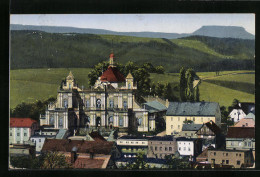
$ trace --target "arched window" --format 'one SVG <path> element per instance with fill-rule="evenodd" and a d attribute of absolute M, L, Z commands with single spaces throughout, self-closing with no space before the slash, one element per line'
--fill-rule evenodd
<path fill-rule="evenodd" d="M 49 125 L 54 125 L 54 117 L 51 116 L 49 120 Z"/>
<path fill-rule="evenodd" d="M 143 121 L 142 118 L 138 118 L 138 125 L 141 126 Z"/>
<path fill-rule="evenodd" d="M 112 100 L 110 100 L 109 104 L 110 102 L 110 108 L 113 108 L 114 106 L 114 101 Z"/>
<path fill-rule="evenodd" d="M 124 109 L 127 109 L 127 101 L 124 101 L 123 103 Z"/>
<path fill-rule="evenodd" d="M 66 100 L 64 100 L 64 108 L 67 108 L 68 106 L 68 101 Z"/>
<path fill-rule="evenodd" d="M 98 99 L 96 101 L 96 106 L 97 108 L 101 108 L 101 101 L 102 100 Z"/>
<path fill-rule="evenodd" d="M 69 89 L 71 89 L 71 83 L 69 83 Z"/>
<path fill-rule="evenodd" d="M 109 123 L 113 123 L 113 116 L 110 116 L 109 119 Z"/>
<path fill-rule="evenodd" d="M 90 103 L 88 99 L 86 102 L 86 107 L 90 107 Z"/>
<path fill-rule="evenodd" d="M 128 89 L 131 89 L 131 83 L 128 84 Z"/>
<path fill-rule="evenodd" d="M 58 124 L 59 128 L 62 128 L 63 126 L 63 118 L 61 117 L 60 116 Z"/>
<path fill-rule="evenodd" d="M 121 116 L 119 119 L 119 126 L 123 126 L 123 118 Z"/>

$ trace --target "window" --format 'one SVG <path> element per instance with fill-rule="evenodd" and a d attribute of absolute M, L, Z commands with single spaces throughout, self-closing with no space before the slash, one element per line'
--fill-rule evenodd
<path fill-rule="evenodd" d="M 152 147 L 151 145 L 150 150 L 153 150 L 153 146 Z"/>
<path fill-rule="evenodd" d="M 113 116 L 110 116 L 109 119 L 109 123 L 113 123 Z"/>
<path fill-rule="evenodd" d="M 20 136 L 20 133 L 17 133 L 17 136 Z"/>
<path fill-rule="evenodd" d="M 12 136 L 12 133 L 10 133 L 10 136 Z"/>
<path fill-rule="evenodd" d="M 69 89 L 71 89 L 71 83 L 69 83 Z"/>
<path fill-rule="evenodd" d="M 162 151 L 162 147 L 160 147 L 160 151 Z"/>
<path fill-rule="evenodd" d="M 120 117 L 119 122 L 119 126 L 123 126 L 123 119 L 124 118 Z"/>
<path fill-rule="evenodd" d="M 193 136 L 193 133 L 191 133 L 191 136 Z"/>
<path fill-rule="evenodd" d="M 127 101 L 124 101 L 123 103 L 124 109 L 127 109 Z"/>
<path fill-rule="evenodd" d="M 187 136 L 187 133 L 185 133 L 185 136 Z"/>
<path fill-rule="evenodd" d="M 181 147 L 179 147 L 179 152 L 181 149 Z"/>
<path fill-rule="evenodd" d="M 41 142 L 41 139 L 39 139 L 39 142 Z"/>
<path fill-rule="evenodd" d="M 173 125 L 171 125 L 171 129 L 173 129 Z"/>
<path fill-rule="evenodd" d="M 238 155 L 241 157 L 241 154 Z"/>
<path fill-rule="evenodd" d="M 180 121 L 180 117 L 178 117 L 178 121 Z"/>
<path fill-rule="evenodd" d="M 240 161 L 237 161 L 237 165 L 240 165 Z"/>
<path fill-rule="evenodd" d="M 186 151 L 186 147 L 184 147 L 184 151 Z"/>
<path fill-rule="evenodd" d="M 228 153 L 226 153 L 226 156 L 228 156 Z"/>
<path fill-rule="evenodd" d="M 157 146 L 155 146 L 155 150 L 157 151 Z"/>
<path fill-rule="evenodd" d="M 131 88 L 131 84 L 129 83 L 128 85 L 128 89 L 130 89 Z"/>
<path fill-rule="evenodd" d="M 203 122 L 203 118 L 201 118 L 201 122 Z"/>
<path fill-rule="evenodd" d="M 142 118 L 138 118 L 138 125 L 140 125 L 141 126 L 143 121 Z"/>
<path fill-rule="evenodd" d="M 225 160 L 222 160 L 222 164 L 226 163 L 225 162 Z"/>
<path fill-rule="evenodd" d="M 64 107 L 67 108 L 68 106 L 68 101 L 66 100 L 64 100 Z"/>
<path fill-rule="evenodd" d="M 110 103 L 110 108 L 113 108 L 114 106 L 114 101 L 112 100 L 110 100 L 109 105 Z"/>
<path fill-rule="evenodd" d="M 24 136 L 27 136 L 27 133 L 24 133 Z"/>
<path fill-rule="evenodd" d="M 17 141 L 17 144 L 20 144 L 20 141 Z"/>
<path fill-rule="evenodd" d="M 226 160 L 226 164 L 229 164 L 229 160 Z"/>
<path fill-rule="evenodd" d="M 165 151 L 168 151 L 168 149 L 169 148 L 165 147 Z"/>
<path fill-rule="evenodd" d="M 145 144 L 145 142 L 142 142 L 142 144 Z"/>
<path fill-rule="evenodd" d="M 50 125 L 54 125 L 54 117 L 50 117 L 49 123 Z"/>
<path fill-rule="evenodd" d="M 244 145 L 247 146 L 247 142 L 244 142 Z"/>
<path fill-rule="evenodd" d="M 178 129 L 180 129 L 180 125 L 178 125 Z"/>
<path fill-rule="evenodd" d="M 86 106 L 87 108 L 90 107 L 90 103 L 88 99 L 86 102 Z"/>
<path fill-rule="evenodd" d="M 59 125 L 58 123 L 59 128 L 62 128 L 63 126 L 63 118 L 61 116 L 59 119 Z"/>
<path fill-rule="evenodd" d="M 190 151 L 190 147 L 188 147 L 188 151 Z"/>
<path fill-rule="evenodd" d="M 173 121 L 173 117 L 171 117 L 171 121 Z"/>
<path fill-rule="evenodd" d="M 102 100 L 98 99 L 96 101 L 96 106 L 97 108 L 101 108 L 101 101 Z"/>
<path fill-rule="evenodd" d="M 248 146 L 251 147 L 251 142 L 248 142 Z"/>
<path fill-rule="evenodd" d="M 172 151 L 172 147 L 169 147 L 169 151 Z"/>
<path fill-rule="evenodd" d="M 248 123 L 246 123 L 246 126 L 248 126 Z"/>
<path fill-rule="evenodd" d="M 237 152 L 236 155 L 237 156 L 238 156 Z"/>
<path fill-rule="evenodd" d="M 214 152 L 214 156 L 216 156 L 216 152 Z"/>

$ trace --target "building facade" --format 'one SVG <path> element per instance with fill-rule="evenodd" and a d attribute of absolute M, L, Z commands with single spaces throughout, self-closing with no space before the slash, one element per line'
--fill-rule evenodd
<path fill-rule="evenodd" d="M 9 137 L 9 144 L 30 144 L 29 140 L 32 135 L 34 135 L 35 131 L 39 129 L 37 122 L 34 120 L 30 118 L 10 118 Z"/>
<path fill-rule="evenodd" d="M 182 131 L 182 127 L 186 120 L 187 121 L 191 121 L 195 124 L 202 124 L 211 121 L 215 122 L 220 128 L 221 124 L 221 116 L 219 104 L 214 102 L 170 102 L 170 104 L 167 110 L 166 115 L 166 135 L 175 135 Z"/>
<path fill-rule="evenodd" d="M 177 144 L 176 139 L 172 136 L 165 136 L 163 137 L 155 136 L 148 139 L 148 147 L 147 158 L 165 159 L 165 156 L 169 155 L 173 155 L 176 153 L 177 149 Z"/>
<path fill-rule="evenodd" d="M 208 150 L 208 159 L 211 164 L 215 164 L 230 165 L 234 166 L 236 168 L 241 168 L 242 164 L 244 167 L 248 166 L 252 166 L 253 164 L 253 160 L 252 151 L 233 150 Z"/>
<path fill-rule="evenodd" d="M 142 132 L 148 132 L 150 126 L 152 131 L 154 124 L 149 126 L 148 110 L 144 109 L 136 100 L 135 92 L 137 88 L 134 82 L 134 79 L 130 72 L 125 78 L 114 64 L 114 55 L 110 54 L 110 63 L 107 70 L 98 78 L 94 86 L 88 89 L 79 88 L 72 73 L 70 72 L 66 79 L 62 82 L 58 92 L 56 102 L 49 104 L 44 116 L 41 116 L 40 121 L 41 126 L 48 126 L 54 129 L 69 129 L 72 133 L 81 128 L 97 129 L 102 128 L 111 130 L 115 128 L 119 129 L 120 132 L 126 132 L 130 129 Z"/>

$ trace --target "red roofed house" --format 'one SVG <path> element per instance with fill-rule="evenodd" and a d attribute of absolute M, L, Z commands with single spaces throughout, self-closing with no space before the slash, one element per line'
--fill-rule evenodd
<path fill-rule="evenodd" d="M 114 55 L 113 52 L 110 56 L 110 62 L 108 67 L 97 80 L 91 89 L 86 89 L 78 87 L 72 73 L 70 72 L 66 79 L 62 82 L 57 95 L 57 100 L 54 102 L 49 104 L 45 114 L 40 117 L 40 125 L 56 130 L 61 129 L 69 130 L 71 134 L 89 129 L 87 132 L 95 131 L 100 128 L 108 132 L 112 131 L 114 129 L 118 129 L 120 133 L 127 133 L 129 129 L 144 132 L 153 131 L 149 129 L 152 119 L 148 119 L 148 110 L 144 109 L 135 97 L 137 88 L 133 77 L 130 73 L 125 77 L 119 70 L 114 63 Z M 138 118 L 142 120 L 141 122 L 137 122 Z"/>
<path fill-rule="evenodd" d="M 9 136 L 9 144 L 29 144 L 29 139 L 33 134 L 34 136 L 34 131 L 38 129 L 38 122 L 30 118 L 10 118 Z"/>
<path fill-rule="evenodd" d="M 65 155 L 68 162 L 71 163 L 73 168 L 90 168 L 88 169 L 97 168 L 102 169 L 111 167 L 114 163 L 113 159 L 121 156 L 119 155 L 121 154 L 117 154 L 118 152 L 114 144 L 114 142 L 100 141 L 90 141 L 78 140 L 56 139 L 46 139 L 42 149 L 42 152 L 56 151 L 61 153 Z"/>

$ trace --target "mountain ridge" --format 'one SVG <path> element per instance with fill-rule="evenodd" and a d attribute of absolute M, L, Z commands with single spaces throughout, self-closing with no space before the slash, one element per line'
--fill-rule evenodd
<path fill-rule="evenodd" d="M 118 32 L 110 30 L 100 29 L 89 28 L 85 28 L 53 26 L 44 26 L 28 25 L 12 24 L 10 25 L 10 29 L 11 31 L 20 30 L 37 30 L 46 32 L 51 33 L 71 33 L 90 34 L 94 34 L 117 35 L 130 36 L 139 37 L 158 38 L 175 39 L 180 38 L 197 35 L 207 36 L 212 37 L 227 38 L 250 39 L 255 39 L 255 36 L 252 34 L 247 32 L 243 27 L 233 26 L 203 26 L 199 29 L 195 31 L 192 33 L 175 33 L 153 32 L 146 31 L 140 32 Z M 213 28 L 218 28 L 216 29 L 211 29 Z"/>

